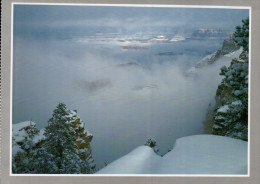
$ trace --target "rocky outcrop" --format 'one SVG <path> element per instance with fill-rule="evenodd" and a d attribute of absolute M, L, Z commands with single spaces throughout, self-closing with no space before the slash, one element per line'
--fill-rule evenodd
<path fill-rule="evenodd" d="M 224 40 L 223 43 L 221 50 L 221 55 L 225 55 L 235 51 L 239 49 L 241 47 L 239 46 L 238 46 L 232 38 L 232 36 L 229 38 Z"/>
<path fill-rule="evenodd" d="M 212 64 L 215 63 L 216 60 L 220 58 L 220 57 L 233 52 L 239 49 L 240 47 L 232 39 L 228 38 L 223 41 L 222 48 L 213 53 L 212 54 L 205 57 L 199 62 L 195 65 L 195 68 L 201 68 Z"/>
<path fill-rule="evenodd" d="M 239 59 L 233 59 L 229 67 L 222 67 L 221 70 L 220 75 L 224 76 L 221 83 L 218 87 L 215 98 L 215 105 L 211 108 L 208 109 L 208 113 L 204 122 L 205 126 L 210 131 L 205 133 L 211 133 L 215 135 L 229 136 L 229 137 L 241 139 L 247 141 L 248 139 L 248 65 L 247 61 L 242 59 L 243 55 L 242 53 Z"/>
<path fill-rule="evenodd" d="M 225 114 L 227 113 L 222 110 L 229 108 L 228 107 L 224 105 L 227 104 L 236 100 L 236 96 L 233 94 L 232 90 L 229 86 L 225 85 L 225 81 L 223 81 L 218 87 L 216 93 L 215 99 L 215 103 L 209 105 L 207 111 L 205 119 L 203 123 L 204 123 L 205 133 L 209 133 L 209 134 L 213 133 L 217 135 L 225 135 L 227 131 L 227 128 L 225 127 L 223 123 L 223 118 L 227 115 Z M 208 56 L 207 56 L 194 66 L 193 71 L 197 68 L 201 68 L 214 64 L 220 57 L 227 56 L 241 48 L 237 45 L 232 38 L 232 35 L 230 35 L 230 38 L 224 40 L 221 49 L 220 49 L 214 53 Z"/>
<path fill-rule="evenodd" d="M 86 160 L 87 160 L 92 171 L 94 171 L 96 166 L 95 162 L 94 164 L 94 160 L 92 157 L 92 150 L 90 144 L 93 138 L 93 135 L 87 131 L 85 130 L 84 125 L 85 125 L 83 121 L 81 120 L 77 114 L 76 110 L 72 111 L 71 110 L 69 115 L 71 118 L 70 126 L 74 129 L 73 137 L 76 139 L 74 141 L 78 147 L 78 154 L 81 159 L 85 161 Z"/>
<path fill-rule="evenodd" d="M 205 67 L 207 67 L 213 65 L 223 57 L 227 56 L 232 58 L 238 53 L 242 52 L 242 50 L 232 39 L 232 37 L 231 37 L 224 40 L 221 48 L 215 52 L 209 55 L 208 55 L 201 60 L 188 70 L 185 76 L 191 76 L 196 77 L 196 72 Z"/>

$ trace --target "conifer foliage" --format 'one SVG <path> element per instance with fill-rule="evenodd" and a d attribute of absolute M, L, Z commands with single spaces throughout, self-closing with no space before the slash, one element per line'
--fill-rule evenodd
<path fill-rule="evenodd" d="M 159 153 L 159 149 L 157 148 L 157 144 L 155 140 L 152 138 L 148 138 L 147 142 L 144 144 L 144 145 L 152 148 L 157 155 Z"/>
<path fill-rule="evenodd" d="M 234 34 L 234 39 L 238 45 L 243 46 L 243 51 L 239 58 L 233 59 L 229 67 L 222 67 L 221 70 L 220 75 L 224 76 L 222 81 L 218 88 L 216 97 L 217 105 L 213 119 L 214 123 L 212 133 L 218 135 L 222 135 L 240 139 L 248 141 L 248 66 L 248 51 L 249 23 L 249 19 L 247 19 L 242 21 L 243 25 L 242 27 L 238 26 L 236 27 L 236 31 Z"/>
<path fill-rule="evenodd" d="M 36 128 L 35 123 L 29 125 L 27 123 L 20 134 L 27 136 L 24 139 L 20 141 L 20 136 L 17 136 L 19 141 L 17 146 L 15 139 L 13 144 L 19 149 L 13 157 L 13 161 L 12 165 L 13 173 L 21 173 L 44 174 L 87 174 L 95 172 L 95 164 L 91 154 L 91 148 L 89 144 L 93 136 L 84 129 L 84 123 L 77 115 L 76 111 L 69 110 L 64 103 L 59 103 L 53 112 L 52 116 L 48 122 L 48 126 L 44 129 L 43 140 L 38 141 L 39 133 L 40 131 Z"/>
<path fill-rule="evenodd" d="M 249 18 L 248 18 L 244 20 L 242 20 L 243 26 L 242 24 L 242 28 L 241 26 L 237 26 L 236 28 L 236 32 L 234 34 L 234 40 L 238 45 L 242 46 L 245 51 L 248 52 L 249 46 L 248 48 L 249 38 Z"/>
<path fill-rule="evenodd" d="M 80 173 L 79 163 L 80 159 L 77 154 L 76 152 L 77 148 L 77 146 L 74 141 L 75 138 L 73 136 L 74 130 L 71 126 L 71 118 L 69 112 L 69 110 L 67 110 L 66 105 L 62 103 L 59 103 L 55 110 L 53 112 L 52 116 L 49 120 L 49 124 L 46 128 L 45 133 L 46 140 L 45 145 L 47 152 L 53 155 L 55 159 L 55 163 L 58 168 L 58 172 L 61 173 Z"/>

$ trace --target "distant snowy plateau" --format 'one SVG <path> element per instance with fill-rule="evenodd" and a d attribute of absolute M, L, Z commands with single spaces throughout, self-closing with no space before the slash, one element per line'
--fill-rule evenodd
<path fill-rule="evenodd" d="M 142 146 L 138 147 L 128 154 L 109 164 L 104 168 L 98 171 L 96 174 L 199 174 L 206 175 L 211 174 L 220 175 L 247 174 L 247 170 L 248 158 L 247 154 L 248 150 L 248 143 L 244 141 L 227 137 L 211 135 L 196 135 L 181 138 L 176 140 L 172 150 L 162 157 L 154 153 L 153 149 L 147 146 Z"/>

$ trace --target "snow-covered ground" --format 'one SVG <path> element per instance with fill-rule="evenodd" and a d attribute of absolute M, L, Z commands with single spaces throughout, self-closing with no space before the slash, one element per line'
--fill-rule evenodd
<path fill-rule="evenodd" d="M 36 127 L 36 123 L 31 121 L 25 121 L 23 122 L 22 122 L 15 124 L 12 125 L 12 153 L 13 157 L 18 151 L 24 151 L 18 143 L 21 144 L 25 143 L 26 141 L 31 140 L 33 144 L 39 143 L 41 140 L 45 139 L 44 133 L 45 131 L 45 129 L 42 129 L 31 138 L 29 138 L 29 136 L 27 128 L 31 126 L 32 128 L 32 126 Z"/>
<path fill-rule="evenodd" d="M 37 125 L 34 122 L 30 121 L 25 121 L 20 123 L 14 124 L 12 125 L 12 129 L 13 135 L 12 135 L 14 142 L 23 142 L 23 141 L 28 139 L 29 136 L 27 130 L 26 132 L 26 127 L 33 126 Z"/>
<path fill-rule="evenodd" d="M 248 149 L 248 143 L 244 141 L 227 137 L 211 135 L 196 135 L 181 138 L 177 140 L 172 151 L 169 152 L 162 157 L 155 154 L 151 148 L 147 146 L 140 146 L 128 154 L 109 164 L 104 168 L 97 172 L 96 174 L 204 174 L 247 174 L 248 156 L 247 157 Z"/>

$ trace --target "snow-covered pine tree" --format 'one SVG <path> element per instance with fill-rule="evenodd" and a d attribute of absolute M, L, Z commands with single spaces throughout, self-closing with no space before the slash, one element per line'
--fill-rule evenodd
<path fill-rule="evenodd" d="M 57 107 L 54 110 L 52 116 L 48 121 L 49 123 L 45 130 L 45 137 L 46 137 L 45 141 L 44 146 L 49 154 L 53 155 L 54 159 L 55 165 L 58 168 L 57 173 L 67 173 L 69 174 L 80 173 L 81 169 L 80 167 L 77 167 L 81 161 L 81 160 L 77 154 L 77 146 L 74 141 L 74 134 L 75 134 L 74 130 L 71 126 L 71 117 L 69 116 L 69 112 L 64 103 L 59 103 Z"/>
<path fill-rule="evenodd" d="M 244 20 L 242 20 L 243 25 L 242 26 L 238 26 L 237 25 L 236 30 L 234 34 L 234 38 L 233 38 L 235 42 L 239 45 L 243 47 L 244 51 L 248 52 L 249 46 L 248 48 L 249 40 L 249 18 L 248 18 Z"/>
<path fill-rule="evenodd" d="M 12 173 L 16 173 L 21 174 L 29 173 L 29 169 L 28 164 L 29 163 L 28 158 L 28 154 L 26 152 L 22 151 L 19 151 L 13 156 L 12 161 Z"/>
<path fill-rule="evenodd" d="M 147 142 L 145 144 L 143 144 L 152 148 L 154 148 L 157 144 L 155 140 L 151 138 L 148 138 Z"/>
<path fill-rule="evenodd" d="M 46 129 L 38 130 L 34 122 L 28 121 L 19 123 L 13 126 L 13 135 L 12 139 L 13 155 L 12 167 L 13 173 L 38 173 L 40 174 L 65 173 L 71 174 L 76 173 L 84 173 L 82 174 L 94 173 L 96 170 L 91 148 L 90 143 L 92 141 L 93 135 L 86 131 L 84 127 L 85 123 L 78 117 L 76 110 L 72 111 L 67 109 L 65 104 L 60 103 L 53 112 L 53 114 L 49 121 L 49 124 Z"/>
<path fill-rule="evenodd" d="M 229 68 L 223 67 L 221 69 L 220 75 L 224 76 L 222 81 L 218 88 L 216 98 L 218 106 L 216 107 L 215 112 L 213 119 L 214 123 L 212 133 L 218 135 L 222 135 L 240 139 L 244 140 L 248 140 L 248 57 L 249 19 L 247 19 L 242 21 L 243 25 L 242 27 L 238 26 L 236 27 L 236 31 L 234 34 L 234 39 L 237 43 L 239 45 L 243 47 L 243 51 L 238 59 L 233 59 Z"/>
<path fill-rule="evenodd" d="M 72 111 L 68 109 L 64 103 L 59 103 L 55 110 L 53 112 L 52 116 L 49 121 L 49 125 L 45 128 L 45 137 L 46 137 L 44 145 L 43 145 L 47 152 L 53 156 L 54 166 L 57 170 L 54 169 L 54 173 L 58 173 L 77 174 L 81 173 L 86 174 L 95 172 L 95 164 L 91 154 L 90 146 L 89 144 L 93 136 L 85 131 L 84 127 L 84 123 L 77 115 L 76 111 Z"/>
<path fill-rule="evenodd" d="M 30 166 L 30 163 L 29 158 L 31 158 L 31 154 L 33 150 L 35 147 L 35 143 L 33 139 L 39 132 L 39 131 L 36 127 L 35 123 L 31 121 L 21 122 L 19 128 L 14 128 L 13 132 L 14 134 L 12 138 L 12 144 L 13 148 L 15 148 L 19 150 L 16 154 L 13 154 L 12 163 L 12 169 L 13 173 L 30 173 L 32 169 Z"/>
<path fill-rule="evenodd" d="M 46 151 L 46 149 L 42 147 L 40 147 L 34 150 L 30 153 L 30 157 L 28 159 L 28 167 L 30 170 L 29 174 L 30 173 L 35 174 L 50 174 L 58 173 L 58 169 L 56 165 L 54 156 Z"/>

